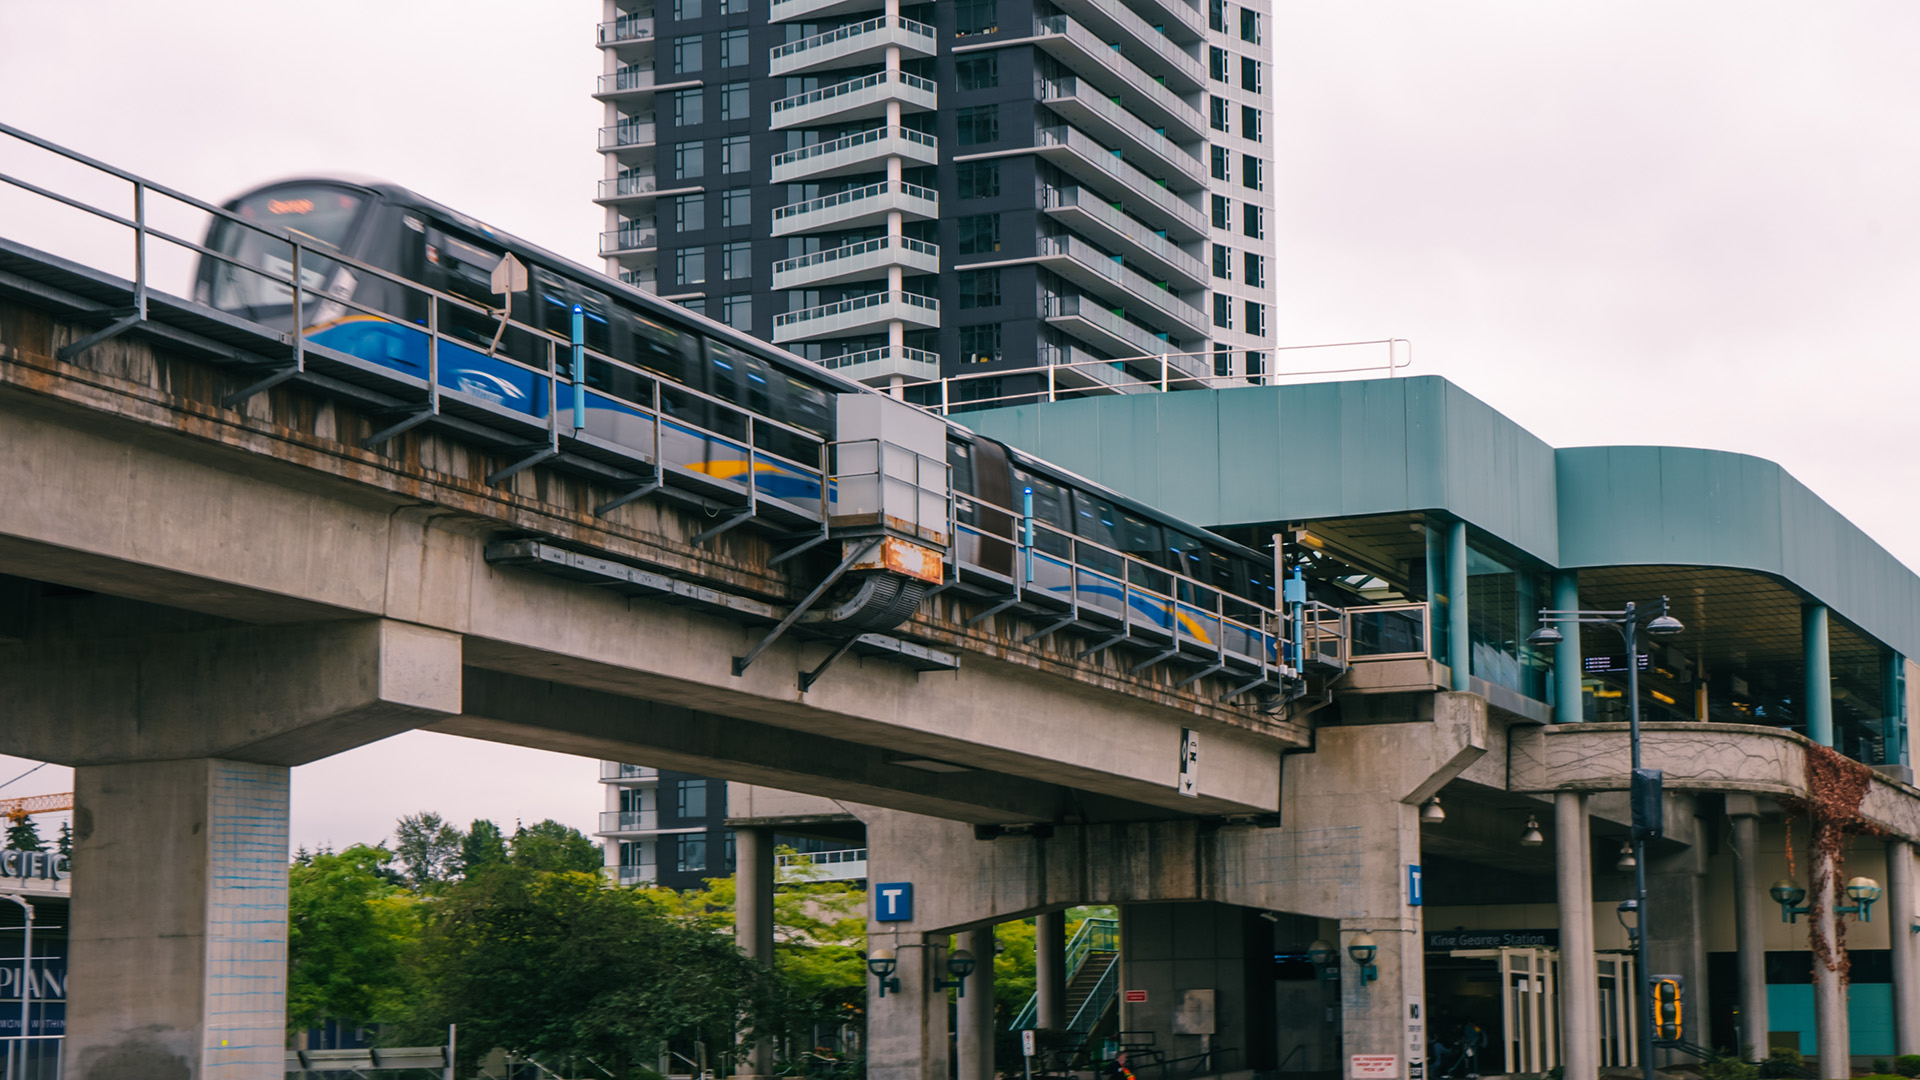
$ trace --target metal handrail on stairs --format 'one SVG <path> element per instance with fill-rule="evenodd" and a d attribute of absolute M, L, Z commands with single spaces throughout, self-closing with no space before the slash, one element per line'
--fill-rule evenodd
<path fill-rule="evenodd" d="M 1089 956 L 1095 952 L 1117 952 L 1119 945 L 1119 922 L 1110 919 L 1088 918 L 1081 923 L 1065 948 L 1065 979 L 1070 982 L 1079 972 Z M 1036 1027 L 1038 995 L 1037 990 L 1013 1021 L 1012 1030 Z M 1109 980 L 1105 976 L 1086 1000 L 1093 1001 L 1102 985 Z M 1070 1023 L 1069 1030 L 1080 1030 Z"/>

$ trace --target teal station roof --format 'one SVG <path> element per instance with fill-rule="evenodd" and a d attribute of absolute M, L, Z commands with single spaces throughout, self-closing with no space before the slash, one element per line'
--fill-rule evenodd
<path fill-rule="evenodd" d="M 1773 461 L 1728 452 L 1670 447 L 1554 448 L 1442 377 L 1424 377 L 1095 397 L 966 413 L 961 422 L 1182 518 L 1213 527 L 1417 512 L 1450 514 L 1554 568 L 1679 565 L 1751 570 L 1778 578 L 1909 657 L 1920 657 L 1920 577 Z"/>

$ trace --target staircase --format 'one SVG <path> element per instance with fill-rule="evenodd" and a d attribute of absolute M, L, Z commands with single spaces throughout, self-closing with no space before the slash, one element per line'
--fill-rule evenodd
<path fill-rule="evenodd" d="M 1098 1021 L 1117 996 L 1119 968 L 1119 937 L 1117 920 L 1089 918 L 1081 923 L 1067 945 L 1065 958 L 1067 982 L 1064 1005 L 1068 1031 L 1084 1036 Z M 1037 1027 L 1037 992 L 1013 1021 L 1012 1030 Z"/>

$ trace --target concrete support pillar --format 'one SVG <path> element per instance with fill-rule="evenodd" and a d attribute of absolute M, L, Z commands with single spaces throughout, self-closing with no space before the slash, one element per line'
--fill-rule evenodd
<path fill-rule="evenodd" d="M 1471 652 L 1469 629 L 1467 524 L 1463 521 L 1453 521 L 1449 529 L 1446 556 L 1448 581 L 1449 663 L 1451 675 L 1450 689 L 1463 692 L 1470 690 Z"/>
<path fill-rule="evenodd" d="M 1829 647 L 1829 611 L 1824 605 L 1811 604 L 1803 607 L 1803 642 L 1805 677 L 1804 693 L 1805 701 L 1804 710 L 1808 736 L 1822 746 L 1834 746 L 1831 694 Z"/>
<path fill-rule="evenodd" d="M 1598 972 L 1594 953 L 1591 866 L 1586 795 L 1576 792 L 1557 792 L 1555 798 L 1556 869 L 1561 951 L 1562 1062 L 1565 1080 L 1597 1080 L 1599 1060 L 1598 1003 Z"/>
<path fill-rule="evenodd" d="M 757 828 L 735 829 L 736 943 L 743 953 L 761 964 L 772 966 L 774 959 L 774 928 L 775 845 L 772 830 Z M 774 1046 L 771 1038 L 764 1037 L 752 1040 L 737 1068 L 737 1076 L 771 1076 L 774 1072 Z"/>
<path fill-rule="evenodd" d="M 1065 1011 L 1066 982 L 1065 959 L 1065 913 L 1057 911 L 1036 915 L 1036 1025 L 1042 1029 L 1063 1030 L 1068 1021 Z"/>
<path fill-rule="evenodd" d="M 1847 994 L 1839 973 L 1815 955 L 1813 961 L 1818 1066 L 1822 1077 L 1851 1077 L 1850 1019 L 1847 1008 Z M 1808 916 L 1810 931 L 1816 919 L 1823 925 L 1829 942 L 1834 941 L 1837 918 L 1832 911 L 1843 895 L 1831 861 L 1815 848 L 1810 859 L 1814 889 L 1812 904 L 1814 913 Z"/>
<path fill-rule="evenodd" d="M 1555 722 L 1561 724 L 1584 721 L 1584 703 L 1582 691 L 1583 666 L 1579 625 L 1570 623 L 1558 624 L 1564 635 L 1562 640 L 1555 648 L 1554 670 L 1555 680 Z M 1553 578 L 1552 607 L 1557 610 L 1570 611 L 1579 609 L 1578 575 L 1576 571 L 1559 571 Z"/>
<path fill-rule="evenodd" d="M 1708 919 L 1706 912 L 1707 832 L 1697 813 L 1697 803 L 1692 795 L 1672 794 L 1666 798 L 1666 837 L 1681 846 L 1676 850 L 1664 850 L 1662 845 L 1645 846 L 1648 903 L 1640 921 L 1647 938 L 1650 975 L 1678 975 L 1684 980 L 1683 1009 L 1697 1033 L 1706 1016 L 1707 955 L 1705 942 Z M 1653 1060 L 1663 1068 L 1691 1060 L 1674 1051 L 1656 1050 Z"/>
<path fill-rule="evenodd" d="M 958 947 L 971 953 L 975 960 L 974 972 L 965 980 L 964 995 L 957 999 L 957 1027 L 955 1044 L 957 1057 L 956 1080 L 993 1080 L 995 1071 L 994 978 L 993 966 L 995 939 L 991 926 L 964 932 L 957 936 Z"/>
<path fill-rule="evenodd" d="M 1346 1055 L 1395 1055 L 1401 1059 L 1403 1077 L 1410 1074 L 1405 1070 L 1408 1040 L 1409 1005 L 1425 1000 L 1424 963 L 1424 940 L 1417 918 L 1383 926 L 1370 920 L 1342 920 L 1338 942 L 1342 1015 L 1342 1052 Z M 1361 968 L 1353 960 L 1348 948 L 1362 931 L 1371 936 L 1378 948 L 1373 962 L 1378 977 L 1363 985 Z"/>
<path fill-rule="evenodd" d="M 867 1067 L 869 1080 L 943 1080 L 950 1075 L 949 1012 L 946 991 L 934 988 L 934 980 L 946 978 L 944 935 L 932 935 L 930 939 L 917 934 L 893 932 L 887 924 L 872 924 L 869 930 L 869 948 L 894 948 L 898 960 L 895 975 L 901 987 L 880 998 L 870 977 L 868 998 Z"/>
<path fill-rule="evenodd" d="M 1920 965 L 1916 965 L 1914 934 L 1910 930 L 1915 921 L 1916 877 L 1913 847 L 1904 840 L 1896 839 L 1886 843 L 1887 891 L 1884 917 L 1889 928 L 1893 984 L 1896 1055 L 1920 1053 L 1920 980 Z"/>
<path fill-rule="evenodd" d="M 1751 795 L 1729 794 L 1726 801 L 1732 828 L 1734 915 L 1740 1015 L 1740 1046 L 1732 1048 L 1754 1061 L 1767 1058 L 1769 1021 L 1765 973 L 1764 912 L 1763 893 L 1771 885 L 1763 880 L 1759 864 L 1757 799 Z"/>
<path fill-rule="evenodd" d="M 75 1080 L 133 1077 L 280 1079 L 284 1074 L 287 945 L 288 767 L 208 758 L 77 767 L 65 1076 Z"/>

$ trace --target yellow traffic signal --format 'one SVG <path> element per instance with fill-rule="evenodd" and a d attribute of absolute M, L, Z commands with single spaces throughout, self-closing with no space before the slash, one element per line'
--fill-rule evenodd
<path fill-rule="evenodd" d="M 1676 976 L 1656 978 L 1653 996 L 1655 1038 L 1659 1041 L 1677 1041 L 1682 1038 L 1683 1024 L 1682 987 L 1680 978 Z"/>

